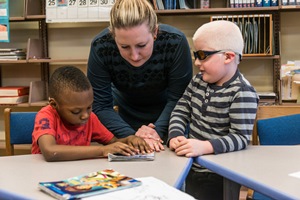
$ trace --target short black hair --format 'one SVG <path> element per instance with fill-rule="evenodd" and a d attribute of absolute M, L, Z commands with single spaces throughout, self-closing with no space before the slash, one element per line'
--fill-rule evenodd
<path fill-rule="evenodd" d="M 74 92 L 80 92 L 90 90 L 91 86 L 91 85 L 87 77 L 81 70 L 74 66 L 63 66 L 61 67 L 56 69 L 51 76 L 49 82 L 49 96 L 59 101 L 59 98 L 66 90 Z"/>

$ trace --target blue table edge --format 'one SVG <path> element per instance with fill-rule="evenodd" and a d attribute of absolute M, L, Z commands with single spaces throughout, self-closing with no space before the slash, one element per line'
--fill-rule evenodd
<path fill-rule="evenodd" d="M 182 187 L 185 180 L 188 174 L 194 160 L 193 158 L 188 158 L 188 160 L 187 164 L 183 170 L 182 168 L 182 170 L 179 177 L 178 178 L 174 185 L 175 188 L 177 189 L 181 189 L 181 187 Z"/>
<path fill-rule="evenodd" d="M 263 194 L 272 198 L 279 199 L 292 200 L 296 199 L 296 197 L 292 197 L 289 195 L 278 191 L 274 189 L 272 189 L 265 185 L 237 174 L 232 170 L 221 168 L 223 167 L 219 165 L 210 161 L 202 159 L 203 155 L 198 157 L 194 158 L 194 162 L 201 165 L 214 172 L 232 181 L 240 184 L 244 186 L 252 189 Z"/>

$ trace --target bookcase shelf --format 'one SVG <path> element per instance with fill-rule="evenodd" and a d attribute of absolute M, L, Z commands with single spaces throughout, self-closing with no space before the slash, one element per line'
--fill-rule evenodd
<path fill-rule="evenodd" d="M 263 7 L 243 8 L 218 8 L 198 9 L 183 9 L 163 10 L 156 10 L 156 13 L 159 15 L 202 15 L 221 14 L 253 14 L 271 12 L 275 12 L 279 10 L 279 7 L 277 6 L 273 6 L 275 7 Z"/>
<path fill-rule="evenodd" d="M 27 21 L 36 21 L 45 20 L 46 18 L 46 16 L 44 15 L 29 15 L 25 17 L 20 16 L 12 17 L 9 18 L 10 22 L 14 22 Z"/>
<path fill-rule="evenodd" d="M 211 8 L 205 9 L 186 9 L 164 10 L 156 10 L 159 20 L 170 17 L 176 17 L 175 20 L 181 18 L 181 16 L 190 18 L 202 16 L 208 19 L 212 15 L 239 15 L 270 14 L 274 15 L 273 21 L 274 23 L 274 35 L 275 39 L 274 43 L 275 47 L 275 55 L 268 55 L 244 54 L 242 59 L 246 62 L 257 61 L 270 60 L 273 66 L 273 74 L 274 78 L 273 84 L 274 92 L 278 92 L 278 82 L 280 65 L 281 60 L 279 39 L 280 25 L 280 13 L 289 12 L 300 11 L 300 6 L 284 6 L 280 5 L 272 7 L 262 7 L 240 8 L 226 8 L 226 0 L 217 0 L 215 1 L 211 1 Z M 0 60 L 0 65 L 8 63 L 24 63 L 31 64 L 40 63 L 43 68 L 43 72 L 42 76 L 46 78 L 46 83 L 49 76 L 49 65 L 56 65 L 70 64 L 87 66 L 87 57 L 74 58 L 67 55 L 50 57 L 48 55 L 48 27 L 45 23 L 46 16 L 45 13 L 45 2 L 39 2 L 37 6 L 40 9 L 32 9 L 34 0 L 21 0 L 25 2 L 24 13 L 22 16 L 12 16 L 10 19 L 11 22 L 36 21 L 41 24 L 40 33 L 42 56 L 36 56 L 34 54 L 26 60 L 8 61 Z M 68 27 L 53 26 L 57 29 L 69 29 Z M 174 22 L 175 25 L 183 22 Z M 31 53 L 31 48 L 27 50 Z M 200 26 L 202 22 L 197 25 Z M 67 32 L 66 30 L 61 31 Z"/>
<path fill-rule="evenodd" d="M 11 107 L 23 107 L 27 108 L 32 107 L 42 107 L 47 105 L 48 103 L 48 101 L 37 101 L 39 102 L 29 103 L 31 104 L 27 103 L 13 104 L 0 104 L 1 109 L 2 108 Z"/>
<path fill-rule="evenodd" d="M 1 44 L 1 48 L 6 49 L 21 49 L 26 50 L 26 59 L 14 60 L 12 59 L 8 60 L 0 59 L 0 86 L 17 86 L 21 85 L 28 86 L 39 81 L 39 88 L 43 87 L 42 94 L 40 94 L 41 89 L 38 90 L 39 94 L 37 95 L 33 94 L 29 94 L 30 98 L 32 96 L 36 99 L 36 103 L 31 102 L 29 103 L 23 103 L 16 105 L 5 104 L 7 105 L 0 104 L 0 107 L 34 107 L 47 105 L 42 101 L 36 98 L 36 96 L 40 97 L 42 96 L 46 102 L 48 80 L 49 78 L 49 64 L 46 62 L 32 62 L 31 59 L 37 60 L 36 58 L 48 58 L 48 34 L 45 11 L 45 1 L 35 0 L 14 0 L 9 2 L 9 11 L 10 15 L 9 19 L 11 27 L 10 34 L 10 42 L 8 43 Z M 18 81 L 18 76 L 19 78 L 23 75 L 20 75 L 26 66 L 29 70 L 35 70 L 33 77 L 22 77 L 22 80 Z M 15 75 L 17 81 L 10 81 L 12 75 Z M 37 68 L 39 66 L 40 76 L 36 77 Z M 9 69 L 12 67 L 19 70 L 13 72 Z M 33 89 L 33 93 L 37 91 Z M 29 71 L 27 75 L 26 76 L 30 75 Z"/>

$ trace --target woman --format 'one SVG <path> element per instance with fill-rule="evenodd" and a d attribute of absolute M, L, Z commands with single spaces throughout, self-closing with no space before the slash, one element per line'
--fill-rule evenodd
<path fill-rule="evenodd" d="M 92 42 L 88 63 L 87 75 L 93 87 L 94 93 L 94 97 L 93 110 L 104 125 L 119 138 L 134 134 L 144 138 L 152 149 L 158 151 L 165 149 L 161 142 L 166 141 L 170 114 L 176 103 L 183 93 L 192 76 L 192 64 L 189 45 L 183 33 L 173 27 L 157 23 L 157 16 L 151 4 L 146 0 L 117 0 L 111 10 L 110 17 L 110 27 L 105 29 L 99 34 L 95 38 Z M 113 110 L 114 105 L 118 105 L 118 113 Z"/>

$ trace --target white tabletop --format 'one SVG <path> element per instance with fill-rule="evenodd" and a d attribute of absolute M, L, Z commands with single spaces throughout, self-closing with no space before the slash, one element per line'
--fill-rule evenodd
<path fill-rule="evenodd" d="M 295 177 L 289 176 L 290 173 L 300 172 L 300 146 L 248 146 L 245 150 L 215 155 L 207 155 L 196 158 L 196 161 L 200 164 L 217 173 L 233 181 L 276 199 L 300 199 L 300 179 Z"/>
<path fill-rule="evenodd" d="M 184 180 L 192 163 L 192 159 L 176 156 L 176 154 L 165 147 L 166 150 L 155 154 L 155 161 L 141 161 L 119 162 L 108 162 L 107 158 L 81 160 L 79 161 L 53 162 L 46 162 L 42 155 L 24 155 L 18 156 L 0 157 L 0 189 L 3 192 L 7 192 L 16 194 L 30 198 L 39 199 L 52 199 L 51 197 L 45 194 L 38 189 L 38 182 L 45 181 L 56 181 L 104 169 L 111 168 L 121 173 L 135 178 L 152 176 L 161 180 L 174 187 L 180 187 Z"/>

